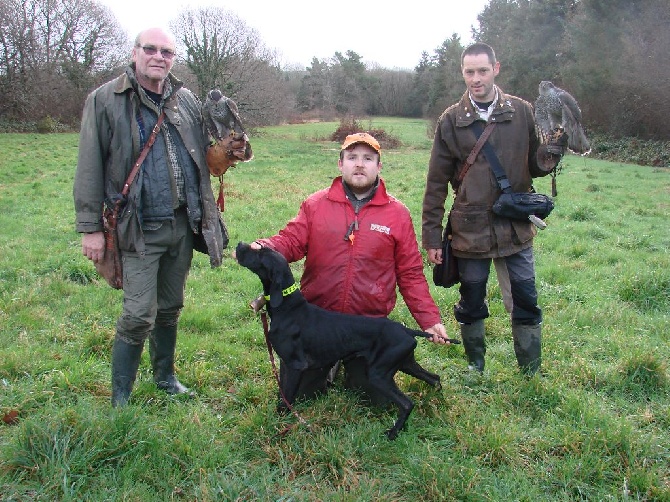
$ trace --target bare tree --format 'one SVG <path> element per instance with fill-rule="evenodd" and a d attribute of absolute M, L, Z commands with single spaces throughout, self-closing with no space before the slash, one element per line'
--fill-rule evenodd
<path fill-rule="evenodd" d="M 118 65 L 127 46 L 125 34 L 108 8 L 89 0 L 3 0 L 0 4 L 0 84 L 3 89 L 3 103 L 0 107 L 0 114 L 22 119 L 38 118 L 49 115 L 69 121 L 79 115 L 83 96 L 95 82 L 99 74 Z"/>
<path fill-rule="evenodd" d="M 245 24 L 236 14 L 218 7 L 205 7 L 197 9 L 189 9 L 182 12 L 171 26 L 178 40 L 178 52 L 184 53 L 184 62 L 196 81 L 197 93 L 202 99 L 211 88 L 218 87 L 226 95 L 236 101 L 245 124 L 258 125 L 276 122 L 287 113 L 292 104 L 285 89 L 280 69 L 275 62 L 276 58 L 275 53 L 265 47 L 256 31 Z"/>

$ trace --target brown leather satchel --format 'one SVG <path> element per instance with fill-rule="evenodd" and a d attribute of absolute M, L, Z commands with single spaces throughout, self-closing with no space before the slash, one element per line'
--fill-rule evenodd
<path fill-rule="evenodd" d="M 105 279 L 110 286 L 115 289 L 122 289 L 123 285 L 123 272 L 116 228 L 117 212 L 117 206 L 113 210 L 105 209 L 103 216 L 103 229 L 105 240 L 105 244 L 104 255 L 102 259 L 94 263 L 98 274 Z"/>
<path fill-rule="evenodd" d="M 129 192 L 130 186 L 134 181 L 141 166 L 153 144 L 157 136 L 165 116 L 163 111 L 161 112 L 149 138 L 133 167 L 122 189 L 121 196 L 111 209 L 107 207 L 104 209 L 102 218 L 103 222 L 103 229 L 105 240 L 105 245 L 103 258 L 94 264 L 99 275 L 103 277 L 112 288 L 117 289 L 123 289 L 123 269 L 118 241 L 117 226 L 117 221 L 122 202 L 124 202 Z"/>

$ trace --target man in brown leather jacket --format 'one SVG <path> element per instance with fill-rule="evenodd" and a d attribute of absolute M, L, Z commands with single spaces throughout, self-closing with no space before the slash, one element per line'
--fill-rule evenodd
<path fill-rule="evenodd" d="M 451 212 L 451 223 L 453 231 L 452 247 L 458 259 L 461 280 L 459 301 L 454 307 L 455 318 L 459 322 L 465 350 L 471 368 L 483 373 L 485 352 L 484 319 L 490 315 L 485 301 L 486 285 L 492 259 L 504 258 L 509 273 L 513 302 L 512 331 L 517 362 L 524 373 L 533 374 L 539 369 L 541 361 L 541 332 L 542 312 L 537 302 L 532 244 L 536 230 L 531 222 L 505 218 L 492 213 L 492 207 L 501 192 L 487 158 L 480 151 L 455 193 L 455 198 Z M 449 182 L 453 186 L 465 160 L 478 140 L 471 124 L 477 121 L 494 122 L 496 126 L 488 139 L 505 171 L 514 192 L 529 192 L 533 177 L 547 176 L 560 161 L 561 155 L 549 153 L 536 136 L 532 105 L 520 98 L 506 94 L 493 83 L 501 68 L 492 48 L 484 43 L 475 43 L 464 50 L 462 57 L 462 72 L 467 89 L 460 101 L 444 111 L 437 124 L 428 170 L 426 188 L 423 202 L 422 243 L 432 263 L 441 263 L 442 225 Z"/>

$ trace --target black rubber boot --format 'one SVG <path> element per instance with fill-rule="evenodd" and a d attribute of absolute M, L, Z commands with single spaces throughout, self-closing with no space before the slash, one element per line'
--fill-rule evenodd
<path fill-rule="evenodd" d="M 460 323 L 461 336 L 466 355 L 468 359 L 469 368 L 477 371 L 483 373 L 485 365 L 485 355 L 486 351 L 485 338 L 485 328 L 483 320 L 479 320 L 469 324 Z"/>
<path fill-rule="evenodd" d="M 153 330 L 149 338 L 150 359 L 151 359 L 154 380 L 158 388 L 172 395 L 180 394 L 191 393 L 189 389 L 180 383 L 174 372 L 174 365 L 177 331 L 177 326 L 164 326 L 156 325 Z"/>
<path fill-rule="evenodd" d="M 113 345 L 112 354 L 112 392 L 111 403 L 113 407 L 122 407 L 127 405 L 137 373 L 140 362 L 143 345 L 132 345 L 116 337 Z"/>
<path fill-rule="evenodd" d="M 512 331 L 514 342 L 514 348 L 518 364 L 522 372 L 528 376 L 532 376 L 540 369 L 541 363 L 541 324 L 536 324 L 532 325 L 512 325 Z"/>

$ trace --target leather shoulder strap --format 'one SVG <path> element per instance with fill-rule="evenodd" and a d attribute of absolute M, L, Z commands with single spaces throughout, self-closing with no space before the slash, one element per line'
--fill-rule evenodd
<path fill-rule="evenodd" d="M 470 167 L 474 164 L 476 158 L 484 144 L 487 140 L 496 124 L 495 122 L 489 122 L 479 136 L 472 150 L 466 159 L 456 181 L 459 187 L 461 183 Z M 476 134 L 477 134 L 479 128 L 477 122 L 472 123 Z"/>

